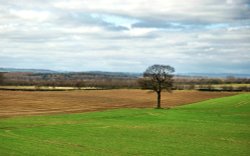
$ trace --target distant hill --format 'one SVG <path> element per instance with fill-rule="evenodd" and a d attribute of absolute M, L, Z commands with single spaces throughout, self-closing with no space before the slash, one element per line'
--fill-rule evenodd
<path fill-rule="evenodd" d="M 81 74 L 88 75 L 104 76 L 115 77 L 121 77 L 136 78 L 142 76 L 142 74 L 141 73 L 137 73 L 121 72 L 115 72 L 97 71 L 90 71 L 82 72 L 60 71 L 56 71 L 44 69 L 26 69 L 8 68 L 0 68 L 0 72 L 6 72 L 10 73 L 19 72 L 28 73 L 47 74 L 67 74 L 67 75 L 71 74 L 75 75 L 78 74 L 83 75 Z"/>
<path fill-rule="evenodd" d="M 56 71 L 40 69 L 24 69 L 4 68 L 0 68 L 0 72 L 4 72 L 3 76 L 5 85 L 11 85 L 16 86 L 20 85 L 35 86 L 58 86 L 82 87 L 93 87 L 109 89 L 122 88 L 139 88 L 138 78 L 142 77 L 144 75 L 141 73 L 117 72 L 93 71 L 78 72 L 68 71 Z M 215 74 L 193 73 L 184 73 L 180 74 L 176 73 L 175 76 L 175 84 L 177 84 L 176 89 L 185 89 L 185 84 L 189 85 L 202 84 L 210 84 L 211 82 L 216 84 L 229 83 L 239 83 L 250 84 L 250 76 L 246 74 Z M 230 79 L 226 78 L 230 76 Z"/>
<path fill-rule="evenodd" d="M 10 68 L 0 68 L 0 72 L 22 72 L 37 73 L 57 73 L 59 72 L 55 71 L 44 69 L 24 69 Z"/>
<path fill-rule="evenodd" d="M 181 73 L 176 75 L 181 76 L 196 77 L 201 77 L 216 78 L 224 78 L 229 77 L 244 78 L 250 78 L 250 74 L 244 74 L 228 73 Z"/>
<path fill-rule="evenodd" d="M 143 74 L 141 73 L 120 72 L 115 72 L 97 71 L 86 71 L 82 72 L 60 71 L 56 71 L 44 69 L 26 69 L 8 68 L 0 68 L 0 72 L 8 72 L 10 73 L 15 72 L 19 72 L 38 73 L 47 73 L 54 74 L 52 73 L 60 74 L 58 73 L 65 74 L 85 74 L 100 76 L 118 77 L 122 77 L 135 78 L 142 77 Z M 179 77 L 198 77 L 217 78 L 224 78 L 228 77 L 245 78 L 250 78 L 250 74 L 244 74 L 226 73 L 177 73 L 176 76 Z"/>
<path fill-rule="evenodd" d="M 124 77 L 141 77 L 142 75 L 141 73 L 137 73 L 123 72 L 112 72 L 98 71 L 86 71 L 88 72 L 83 72 L 88 74 L 103 75 L 115 76 Z"/>

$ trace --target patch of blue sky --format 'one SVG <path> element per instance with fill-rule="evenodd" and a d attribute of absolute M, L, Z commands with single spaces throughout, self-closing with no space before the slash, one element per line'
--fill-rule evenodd
<path fill-rule="evenodd" d="M 228 28 L 230 27 L 230 25 L 226 23 L 220 23 L 218 24 L 210 24 L 205 26 L 206 29 L 215 29 Z"/>
<path fill-rule="evenodd" d="M 214 24 L 206 25 L 205 28 L 208 29 L 234 29 L 249 28 L 250 26 L 250 21 L 248 20 L 242 20 L 241 22 L 233 23 L 224 23 Z"/>
<path fill-rule="evenodd" d="M 129 28 L 131 28 L 131 25 L 139 21 L 139 20 L 132 18 L 125 17 L 113 15 L 101 14 L 97 14 L 95 13 L 90 15 L 94 18 L 100 18 L 104 21 L 108 23 L 110 23 L 116 26 L 121 26 Z"/>

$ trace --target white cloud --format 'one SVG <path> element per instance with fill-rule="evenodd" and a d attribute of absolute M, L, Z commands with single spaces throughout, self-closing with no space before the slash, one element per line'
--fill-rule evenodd
<path fill-rule="evenodd" d="M 250 12 L 249 3 L 247 0 L 225 0 L 221 1 L 215 0 L 190 0 L 186 1 L 178 0 L 170 0 L 166 1 L 162 0 L 151 1 L 147 0 L 128 0 L 124 1 L 118 0 L 111 0 L 107 1 L 99 0 L 75 0 L 67 1 L 57 0 L 43 1 L 35 0 L 21 1 L 10 0 L 6 1 L 0 0 L 0 66 L 6 67 L 35 68 L 43 68 L 65 70 L 89 70 L 130 71 L 136 72 L 144 70 L 147 66 L 155 63 L 170 64 L 176 67 L 178 72 L 223 72 L 232 70 L 235 72 L 249 72 L 250 63 L 250 17 L 248 16 Z"/>
<path fill-rule="evenodd" d="M 44 21 L 48 19 L 50 15 L 51 14 L 47 11 L 43 11 L 27 10 L 15 10 L 11 9 L 10 12 L 10 14 L 21 18 L 21 19 L 28 20 L 36 20 L 42 22 L 40 21 Z"/>
<path fill-rule="evenodd" d="M 134 17 L 145 19 L 147 18 L 160 20 L 183 21 L 191 20 L 198 22 L 222 22 L 234 20 L 235 18 L 242 17 L 242 14 L 248 15 L 249 11 L 249 8 L 246 0 L 239 0 L 223 1 L 213 0 L 190 0 L 186 1 L 180 0 L 167 0 L 169 1 L 159 0 L 152 1 L 146 0 L 136 0 L 138 1 L 130 0 L 123 1 L 119 0 L 111 0 L 107 1 L 99 0 L 90 1 L 86 0 L 77 0 L 73 1 L 58 1 L 54 3 L 55 7 L 67 10 L 84 10 L 89 12 L 106 13 L 115 14 Z"/>

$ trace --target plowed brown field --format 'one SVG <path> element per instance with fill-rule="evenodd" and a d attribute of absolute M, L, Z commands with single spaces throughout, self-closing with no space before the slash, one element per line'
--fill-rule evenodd
<path fill-rule="evenodd" d="M 101 90 L 79 91 L 58 91 L 39 92 L 21 91 L 0 91 L 0 117 L 7 117 L 25 115 L 51 114 L 62 113 L 69 113 L 84 112 L 101 110 L 117 108 L 132 108 L 155 107 L 156 97 L 155 93 L 143 90 L 129 90 L 123 89 L 121 90 Z M 174 91 L 173 93 L 169 93 L 165 92 L 162 93 L 162 107 L 170 107 L 174 106 L 187 104 L 205 100 L 208 99 L 226 96 L 234 95 L 236 93 L 214 92 L 183 91 Z"/>

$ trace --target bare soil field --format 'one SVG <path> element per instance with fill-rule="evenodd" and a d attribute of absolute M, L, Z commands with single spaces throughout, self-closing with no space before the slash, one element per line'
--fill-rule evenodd
<path fill-rule="evenodd" d="M 144 90 L 129 89 L 122 89 L 120 90 L 106 90 L 72 91 L 39 91 L 35 92 L 29 91 L 0 91 L 0 118 L 15 116 L 34 115 L 50 114 L 69 113 L 76 113 L 83 112 L 96 111 L 108 109 L 121 108 L 138 108 L 155 107 L 156 99 L 155 93 Z M 162 93 L 162 107 L 170 107 L 192 103 L 214 98 L 229 96 L 236 94 L 231 92 L 210 92 L 188 91 L 174 91 L 173 93 L 169 93 L 165 92 Z"/>

